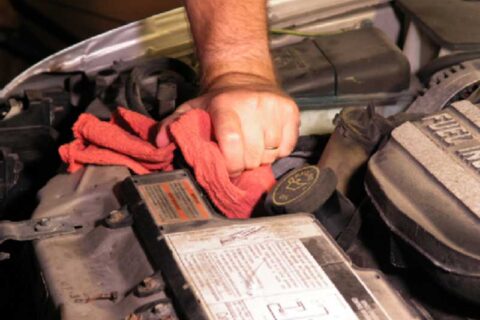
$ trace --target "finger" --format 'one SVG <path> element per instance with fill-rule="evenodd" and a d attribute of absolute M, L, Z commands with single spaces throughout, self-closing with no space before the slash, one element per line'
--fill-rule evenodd
<path fill-rule="evenodd" d="M 155 143 L 158 148 L 162 148 L 168 146 L 166 145 L 170 144 L 171 140 L 169 135 L 167 129 L 168 124 L 162 123 L 161 122 L 160 127 L 155 140 Z"/>
<path fill-rule="evenodd" d="M 171 138 L 168 132 L 168 125 L 174 121 L 183 114 L 191 110 L 192 108 L 188 102 L 183 104 L 176 109 L 174 113 L 164 119 L 160 122 L 159 129 L 157 135 L 155 139 L 155 143 L 159 148 L 167 146 L 171 142 Z"/>
<path fill-rule="evenodd" d="M 183 106 L 188 104 L 189 110 L 194 109 L 205 109 L 208 105 L 208 100 L 206 96 L 200 96 L 200 97 L 190 100 L 182 105 L 177 110 L 181 108 Z"/>
<path fill-rule="evenodd" d="M 245 169 L 252 169 L 256 168 L 260 166 L 262 162 L 262 158 L 264 151 L 265 144 L 264 143 L 264 137 L 263 126 L 259 116 L 254 113 L 245 113 L 241 115 L 242 119 L 241 120 L 244 148 L 244 155 Z"/>
<path fill-rule="evenodd" d="M 279 150 L 278 148 L 272 149 L 268 149 L 268 148 L 264 150 L 261 163 L 264 164 L 270 164 L 274 162 L 279 156 Z"/>
<path fill-rule="evenodd" d="M 285 157 L 289 155 L 294 149 L 298 138 L 300 122 L 298 113 L 296 111 L 291 117 L 287 118 L 282 130 L 282 139 L 278 151 L 278 157 Z"/>
<path fill-rule="evenodd" d="M 270 164 L 274 162 L 277 158 L 279 153 L 279 147 L 281 143 L 282 139 L 282 125 L 278 118 L 278 112 L 271 112 L 263 117 L 264 143 L 264 149 L 261 162 L 263 164 Z"/>
<path fill-rule="evenodd" d="M 239 117 L 237 115 L 234 111 L 225 108 L 223 109 L 218 109 L 210 110 L 210 113 L 214 129 L 215 135 L 221 151 L 225 159 L 227 170 L 230 176 L 237 176 L 245 169 L 244 156 L 244 143 L 242 135 L 242 131 Z"/>

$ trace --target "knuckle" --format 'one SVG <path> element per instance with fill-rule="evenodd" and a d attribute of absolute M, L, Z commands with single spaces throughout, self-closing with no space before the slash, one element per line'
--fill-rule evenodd
<path fill-rule="evenodd" d="M 221 105 L 228 101 L 229 99 L 229 95 L 225 93 L 220 93 L 211 98 L 210 104 L 215 105 Z"/>
<path fill-rule="evenodd" d="M 296 139 L 295 139 L 289 144 L 285 145 L 281 148 L 279 150 L 279 154 L 278 152 L 279 157 L 285 157 L 289 155 L 293 151 L 295 147 Z"/>
<path fill-rule="evenodd" d="M 230 108 L 230 107 L 235 100 L 234 100 L 230 94 L 226 93 L 220 93 L 211 98 L 209 102 L 209 109 L 218 112 L 220 112 L 226 108 Z"/>
<path fill-rule="evenodd" d="M 291 129 L 291 133 L 289 134 L 298 134 L 299 128 L 300 130 L 301 119 L 299 115 L 300 114 L 294 114 L 290 116 L 287 116 L 285 119 L 285 125 L 287 125 L 288 124 Z"/>
<path fill-rule="evenodd" d="M 229 90 L 231 91 L 226 91 L 218 93 L 213 96 L 210 101 L 210 104 L 223 106 L 225 105 L 238 104 L 235 102 L 239 101 L 242 101 L 246 99 L 252 95 L 246 95 L 241 93 L 243 92 Z"/>
<path fill-rule="evenodd" d="M 287 103 L 287 108 L 286 108 L 288 113 L 289 113 L 291 117 L 298 118 L 299 116 L 299 111 L 298 107 L 295 102 L 291 101 L 288 105 Z"/>
<path fill-rule="evenodd" d="M 210 101 L 209 101 L 208 105 L 206 105 L 207 110 L 211 115 L 215 115 L 218 116 L 222 111 L 222 107 L 224 104 L 218 102 L 217 100 L 213 99 Z"/>
<path fill-rule="evenodd" d="M 240 133 L 239 132 L 231 131 L 223 134 L 221 138 L 225 143 L 230 144 L 236 144 L 242 141 L 242 138 Z"/>
<path fill-rule="evenodd" d="M 282 104 L 280 109 L 281 113 L 281 117 L 287 121 L 298 121 L 300 114 L 298 108 L 294 102 L 287 101 L 286 103 Z"/>

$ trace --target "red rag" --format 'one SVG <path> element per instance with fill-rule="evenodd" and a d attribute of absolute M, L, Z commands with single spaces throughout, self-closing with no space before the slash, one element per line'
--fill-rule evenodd
<path fill-rule="evenodd" d="M 246 171 L 237 178 L 231 181 L 228 174 L 225 162 L 217 143 L 212 140 L 212 127 L 209 114 L 201 109 L 196 109 L 189 112 L 170 125 L 170 131 L 188 164 L 194 168 L 195 177 L 200 185 L 204 188 L 217 207 L 229 218 L 248 218 L 261 196 L 274 185 L 275 179 L 270 166 L 262 166 L 253 170 Z"/>
<path fill-rule="evenodd" d="M 164 148 L 157 148 L 148 140 L 153 140 L 158 124 L 153 120 L 142 115 L 120 107 L 110 123 L 101 121 L 89 114 L 82 114 L 74 125 L 73 129 L 76 140 L 60 147 L 59 152 L 63 161 L 69 164 L 68 171 L 73 172 L 88 164 L 113 165 L 125 165 L 137 174 L 145 174 L 155 170 L 172 170 L 173 152 L 178 144 L 187 163 L 193 168 L 195 176 L 198 182 L 205 190 L 216 206 L 229 218 L 248 218 L 262 195 L 274 185 L 275 179 L 270 166 L 263 166 L 253 170 L 246 171 L 237 178 L 231 180 L 228 175 L 225 162 L 217 143 L 213 141 L 210 117 L 206 111 L 199 109 L 193 110 L 183 115 L 169 126 L 169 130 L 175 141 Z"/>

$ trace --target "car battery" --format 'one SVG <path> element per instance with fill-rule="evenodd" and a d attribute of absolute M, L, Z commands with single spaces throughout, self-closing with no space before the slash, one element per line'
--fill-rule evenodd
<path fill-rule="evenodd" d="M 57 223 L 74 223 L 75 229 L 72 233 L 38 239 L 33 244 L 38 267 L 38 278 L 35 282 L 35 289 L 42 293 L 35 311 L 39 319 L 85 320 L 90 319 L 223 319 L 279 319 L 417 319 L 416 315 L 378 271 L 355 268 L 318 221 L 310 214 L 291 214 L 242 220 L 228 220 L 216 212 L 188 172 L 183 170 L 132 177 L 126 168 L 110 166 L 89 166 L 73 174 L 61 174 L 52 179 L 39 193 L 39 205 L 32 218 L 42 222 L 42 228 L 63 226 Z"/>
<path fill-rule="evenodd" d="M 179 318 L 192 319 L 270 319 L 274 320 L 293 319 L 415 319 L 416 317 L 402 299 L 377 271 L 356 269 L 313 215 L 301 213 L 244 220 L 228 220 L 215 213 L 204 199 L 193 181 L 185 171 L 174 172 L 127 178 L 123 185 L 124 198 L 129 202 L 129 210 L 134 218 L 133 227 L 154 269 L 160 271 Z"/>
<path fill-rule="evenodd" d="M 129 205 L 129 210 L 134 213 L 136 220 L 148 220 L 152 226 L 159 226 L 190 221 L 207 220 L 219 215 L 214 214 L 212 209 L 207 200 L 187 171 L 183 170 L 176 170 L 171 172 L 129 177 L 125 180 L 122 186 L 122 193 L 123 201 Z"/>

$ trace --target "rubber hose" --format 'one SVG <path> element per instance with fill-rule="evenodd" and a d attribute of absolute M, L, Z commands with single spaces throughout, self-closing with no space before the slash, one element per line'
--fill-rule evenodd
<path fill-rule="evenodd" d="M 147 116 L 151 116 L 145 107 L 141 97 L 140 86 L 141 81 L 151 75 L 163 71 L 172 71 L 182 76 L 186 82 L 194 82 L 196 78 L 195 72 L 191 67 L 179 60 L 168 58 L 161 58 L 146 63 L 141 66 L 133 68 L 127 79 L 125 86 L 125 95 L 128 106 L 131 109 Z"/>

